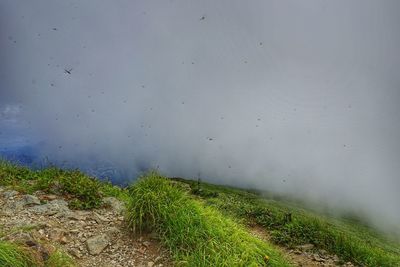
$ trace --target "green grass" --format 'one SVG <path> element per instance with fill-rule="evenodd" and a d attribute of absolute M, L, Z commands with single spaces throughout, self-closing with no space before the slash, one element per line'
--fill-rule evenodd
<path fill-rule="evenodd" d="M 277 244 L 289 247 L 310 243 L 320 249 L 324 249 L 339 256 L 344 261 L 351 261 L 357 264 L 371 266 L 400 266 L 400 244 L 365 226 L 354 221 L 337 219 L 317 214 L 286 202 L 282 200 L 278 201 L 264 198 L 257 194 L 251 192 L 233 188 L 202 183 L 199 185 L 197 181 L 177 180 L 187 183 L 191 186 L 193 195 L 204 201 L 207 205 L 216 208 L 227 216 L 239 221 L 250 225 L 255 224 L 262 226 L 269 232 L 272 241 Z"/>
<path fill-rule="evenodd" d="M 337 255 L 344 261 L 351 261 L 356 264 L 370 266 L 400 266 L 400 245 L 398 241 L 390 240 L 378 232 L 355 220 L 333 218 L 304 209 L 283 199 L 275 200 L 262 197 L 255 192 L 179 179 L 173 182 L 161 177 L 155 173 L 150 173 L 127 190 L 106 182 L 99 181 L 76 170 L 64 170 L 54 167 L 38 170 L 31 169 L 0 160 L 0 185 L 25 193 L 32 193 L 38 190 L 53 194 L 62 195 L 68 200 L 72 209 L 89 209 L 101 207 L 103 197 L 113 196 L 128 204 L 127 220 L 134 231 L 153 230 L 157 231 L 165 245 L 169 249 L 177 264 L 187 266 L 259 266 L 265 264 L 263 256 L 270 256 L 269 266 L 285 266 L 289 264 L 275 247 L 250 235 L 243 226 L 256 224 L 265 228 L 269 234 L 271 242 L 281 246 L 292 247 L 308 243 Z M 35 266 L 32 262 L 27 265 L 21 265 L 34 258 L 26 248 L 1 241 L 0 246 L 0 266 Z M 49 262 L 54 262 L 53 266 L 57 266 L 57 261 L 65 262 L 59 266 L 68 266 L 68 258 L 60 254 L 54 254 Z M 182 183 L 190 184 L 190 193 L 186 192 L 188 187 Z"/>
<path fill-rule="evenodd" d="M 72 258 L 67 255 L 60 250 L 56 250 L 48 256 L 50 257 L 44 261 L 38 253 L 30 248 L 14 243 L 0 240 L 0 266 L 3 267 L 75 267 L 76 265 Z"/>
<path fill-rule="evenodd" d="M 68 255 L 64 253 L 59 250 L 56 250 L 55 252 L 51 254 L 49 258 L 47 259 L 45 263 L 45 267 L 75 267 L 76 265 L 73 259 Z"/>
<path fill-rule="evenodd" d="M 177 266 L 290 266 L 290 264 L 278 250 L 267 243 L 252 236 L 241 226 L 230 219 L 225 217 L 214 208 L 206 207 L 200 202 L 195 200 L 188 195 L 178 186 L 173 185 L 170 181 L 151 171 L 129 189 L 130 199 L 128 206 L 127 218 L 130 228 L 134 231 L 156 231 L 164 244 L 170 250 Z M 269 257 L 268 264 L 265 259 L 265 255 Z"/>
<path fill-rule="evenodd" d="M 33 256 L 29 251 L 29 250 L 23 247 L 13 243 L 0 240 L 0 266 L 5 267 L 32 267 L 39 266 L 39 262 Z"/>
<path fill-rule="evenodd" d="M 113 196 L 125 201 L 127 200 L 127 194 L 125 190 L 119 187 L 111 185 L 110 183 L 100 181 L 77 170 L 65 170 L 55 167 L 51 167 L 39 170 L 34 170 L 8 162 L 0 159 L 0 186 L 7 186 L 23 193 L 32 193 L 39 190 L 52 194 L 63 195 L 70 200 L 69 203 L 70 208 L 77 209 L 88 209 L 97 208 L 102 205 L 102 197 L 107 196 Z"/>

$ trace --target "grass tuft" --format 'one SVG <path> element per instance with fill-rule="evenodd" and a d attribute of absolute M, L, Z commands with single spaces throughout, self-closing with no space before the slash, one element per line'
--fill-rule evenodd
<path fill-rule="evenodd" d="M 152 171 L 129 188 L 130 200 L 128 207 L 127 219 L 130 227 L 133 231 L 156 231 L 167 248 L 169 248 L 178 266 L 290 266 L 289 263 L 277 249 L 247 233 L 240 225 L 227 218 L 211 207 L 206 207 L 183 192 L 181 188 L 175 186 L 166 179 Z"/>
<path fill-rule="evenodd" d="M 56 250 L 55 252 L 51 254 L 49 258 L 47 259 L 45 263 L 45 267 L 75 267 L 76 265 L 73 259 L 68 255 L 64 253 L 59 250 Z"/>
<path fill-rule="evenodd" d="M 36 261 L 35 259 L 29 251 L 29 250 L 23 247 L 13 243 L 4 241 L 0 241 L 0 266 L 5 267 L 29 267 L 40 266 L 40 262 Z"/>

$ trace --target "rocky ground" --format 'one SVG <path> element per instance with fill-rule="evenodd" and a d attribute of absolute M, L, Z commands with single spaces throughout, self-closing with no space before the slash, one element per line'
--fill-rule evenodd
<path fill-rule="evenodd" d="M 68 201 L 60 196 L 45 194 L 39 191 L 31 195 L 26 195 L 0 187 L 0 238 L 25 244 L 34 247 L 40 251 L 43 257 L 48 256 L 51 251 L 56 248 L 60 249 L 74 258 L 78 266 L 117 267 L 134 266 L 153 267 L 172 266 L 168 252 L 162 248 L 156 236 L 152 234 L 134 235 L 127 231 L 123 216 L 124 204 L 115 198 L 111 197 L 104 198 L 105 208 L 86 211 L 72 210 L 68 208 Z M 323 250 L 317 250 L 311 243 L 291 249 L 282 248 L 283 252 L 288 255 L 297 266 L 342 266 L 351 267 L 356 266 L 349 262 L 344 263 L 335 255 L 330 254 Z M 268 233 L 262 227 L 251 227 L 251 232 L 259 238 L 268 240 Z"/>
<path fill-rule="evenodd" d="M 132 235 L 126 230 L 122 214 L 124 209 L 123 203 L 113 197 L 104 198 L 105 207 L 100 209 L 85 211 L 72 210 L 68 208 L 68 201 L 59 196 L 45 194 L 39 191 L 32 195 L 24 195 L 17 192 L 0 187 L 0 238 L 13 241 L 19 242 L 38 249 L 43 257 L 47 257 L 52 249 L 57 248 L 71 255 L 79 266 L 115 267 L 136 266 L 150 267 L 155 266 L 171 266 L 168 254 L 160 245 L 156 236 L 152 234 L 142 235 Z"/>

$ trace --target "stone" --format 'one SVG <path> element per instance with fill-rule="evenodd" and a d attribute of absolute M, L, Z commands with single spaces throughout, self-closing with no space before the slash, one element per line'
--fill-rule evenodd
<path fill-rule="evenodd" d="M 4 191 L 2 195 L 4 196 L 2 197 L 8 198 L 6 199 L 11 198 L 18 195 L 19 193 L 17 191 L 13 190 L 7 190 L 9 191 Z"/>
<path fill-rule="evenodd" d="M 296 246 L 297 249 L 304 251 L 310 250 L 314 248 L 314 245 L 312 244 L 306 244 L 302 245 Z"/>
<path fill-rule="evenodd" d="M 106 234 L 102 234 L 89 238 L 86 242 L 86 243 L 88 250 L 91 255 L 97 255 L 101 253 L 108 245 L 109 244 L 109 240 Z"/>
<path fill-rule="evenodd" d="M 326 260 L 323 258 L 319 256 L 321 255 L 315 254 L 314 254 L 313 257 L 314 260 L 318 262 L 323 262 Z"/>
<path fill-rule="evenodd" d="M 294 250 L 293 253 L 299 255 L 303 253 L 299 250 Z"/>
<path fill-rule="evenodd" d="M 155 263 L 151 261 L 150 260 L 147 264 L 148 267 L 153 267 Z"/>
<path fill-rule="evenodd" d="M 106 197 L 104 198 L 103 199 L 103 203 L 107 206 L 108 206 L 113 210 L 118 213 L 121 214 L 125 211 L 125 207 L 124 203 L 120 201 L 114 197 Z"/>
<path fill-rule="evenodd" d="M 340 262 L 340 258 L 336 255 L 333 255 L 333 260 L 335 263 L 339 263 Z"/>
<path fill-rule="evenodd" d="M 31 205 L 40 205 L 41 203 L 39 199 L 35 196 L 31 195 L 24 195 L 22 199 L 23 203 L 24 206 Z"/>
<path fill-rule="evenodd" d="M 81 211 L 77 210 L 79 211 L 72 211 L 67 213 L 66 217 L 69 219 L 75 220 L 78 221 L 86 221 L 89 216 L 90 212 L 85 211 Z"/>
<path fill-rule="evenodd" d="M 95 212 L 94 214 L 94 218 L 97 223 L 100 224 L 103 222 L 109 222 L 110 220 L 103 216 Z"/>
<path fill-rule="evenodd" d="M 106 232 L 108 236 L 112 239 L 116 238 L 120 231 L 118 228 L 114 227 L 110 227 L 107 231 L 108 232 Z"/>
<path fill-rule="evenodd" d="M 33 241 L 31 234 L 24 232 L 16 232 L 18 233 L 13 233 L 8 236 L 7 237 L 8 240 L 11 240 L 18 243 L 25 243 L 25 244 L 30 242 Z"/>
<path fill-rule="evenodd" d="M 49 233 L 48 235 L 50 240 L 58 242 L 60 242 L 60 240 L 64 237 L 65 233 L 65 231 L 60 229 L 52 229 Z"/>
<path fill-rule="evenodd" d="M 67 244 L 68 242 L 68 240 L 66 236 L 62 236 L 59 241 L 61 244 Z"/>
<path fill-rule="evenodd" d="M 142 244 L 147 248 L 151 245 L 151 242 L 147 241 L 144 241 Z"/>
<path fill-rule="evenodd" d="M 16 201 L 7 202 L 3 209 L 5 210 L 7 214 L 13 213 L 13 212 L 21 210 L 24 206 L 24 201 L 22 200 L 14 200 Z"/>
<path fill-rule="evenodd" d="M 82 257 L 82 255 L 80 251 L 78 249 L 74 248 L 70 248 L 68 251 L 68 253 L 76 258 L 78 258 L 78 259 Z"/>
<path fill-rule="evenodd" d="M 57 196 L 55 196 L 57 195 L 48 194 L 40 196 L 40 199 L 48 201 L 51 201 L 57 199 Z"/>
<path fill-rule="evenodd" d="M 49 215 L 54 215 L 58 213 L 65 214 L 69 213 L 70 211 L 68 207 L 68 203 L 66 201 L 62 200 L 54 200 L 42 205 L 37 205 L 29 208 L 28 210 L 36 214 Z"/>

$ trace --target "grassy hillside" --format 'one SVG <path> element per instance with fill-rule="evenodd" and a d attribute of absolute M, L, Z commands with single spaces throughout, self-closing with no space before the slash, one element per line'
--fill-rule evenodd
<path fill-rule="evenodd" d="M 292 266 L 281 247 L 291 248 L 305 244 L 313 244 L 316 250 L 323 249 L 340 257 L 343 262 L 350 261 L 361 266 L 400 266 L 400 244 L 389 240 L 379 233 L 354 221 L 331 218 L 309 211 L 282 201 L 276 201 L 245 190 L 180 179 L 168 179 L 153 172 L 148 173 L 128 188 L 121 188 L 95 179 L 75 170 L 62 170 L 53 166 L 42 170 L 33 170 L 0 160 L 0 186 L 17 190 L 24 193 L 32 193 L 38 190 L 53 194 L 62 195 L 73 209 L 91 209 L 101 207 L 103 196 L 114 196 L 125 202 L 128 207 L 125 217 L 127 225 L 134 232 L 152 231 L 157 233 L 165 247 L 169 249 L 176 266 Z M 38 262 L 33 252 L 23 246 L 0 240 L 0 266 L 69 266 L 74 266 L 68 257 L 60 252 L 55 253 L 45 262 Z M 269 237 L 268 241 L 259 239 L 250 234 L 248 226 L 257 226 L 263 228 Z"/>
<path fill-rule="evenodd" d="M 178 181 L 189 184 L 191 188 L 191 194 L 204 201 L 206 205 L 216 208 L 229 217 L 240 221 L 248 225 L 259 225 L 266 229 L 274 243 L 288 247 L 311 243 L 320 249 L 324 249 L 339 256 L 344 261 L 351 261 L 359 265 L 376 266 L 400 266 L 400 244 L 390 240 L 372 229 L 349 220 L 341 220 L 316 214 L 287 203 L 264 198 L 257 194 L 246 191 L 228 187 L 177 179 Z"/>
<path fill-rule="evenodd" d="M 195 200 L 185 193 L 179 186 L 160 176 L 156 173 L 149 173 L 130 188 L 130 195 L 131 199 L 128 210 L 128 220 L 132 229 L 136 231 L 149 230 L 155 230 L 160 235 L 163 242 L 171 251 L 178 265 L 191 266 L 291 266 L 279 250 L 247 233 L 243 227 L 232 220 L 225 217 L 214 208 L 204 206 L 202 202 Z"/>

